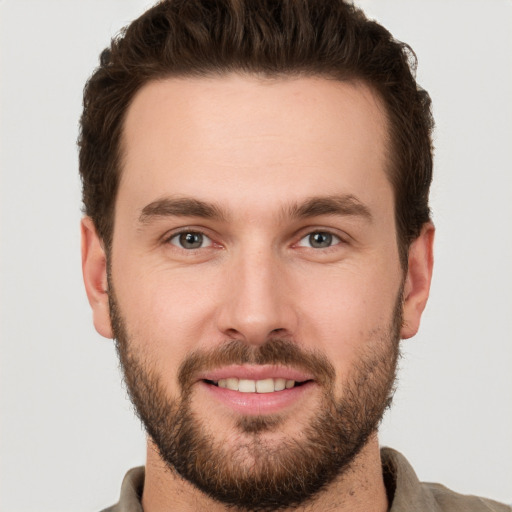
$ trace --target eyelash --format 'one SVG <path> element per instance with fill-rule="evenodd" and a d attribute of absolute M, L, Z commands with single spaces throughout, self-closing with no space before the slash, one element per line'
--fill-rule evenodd
<path fill-rule="evenodd" d="M 323 230 L 314 230 L 307 233 L 307 234 L 300 238 L 296 245 L 300 247 L 305 247 L 309 249 L 318 250 L 327 250 L 332 248 L 344 242 L 341 237 L 329 231 Z M 311 246 L 312 242 L 312 237 L 316 235 L 320 235 L 327 238 L 329 245 L 326 247 L 315 247 Z M 310 245 L 304 245 L 300 242 L 306 241 L 304 240 L 308 240 Z"/>
<path fill-rule="evenodd" d="M 190 251 L 205 249 L 216 244 L 210 237 L 200 230 L 188 229 L 183 229 L 178 232 L 172 234 L 164 239 L 164 243 L 173 245 L 179 249 L 189 252 Z M 346 240 L 339 235 L 335 234 L 328 230 L 322 229 L 315 229 L 307 232 L 293 245 L 297 247 L 302 247 L 306 249 L 319 250 L 325 251 L 333 248 L 340 244 L 345 244 Z M 173 243 L 173 240 L 178 240 L 183 235 L 198 235 L 203 238 L 201 246 L 205 238 L 210 242 L 206 247 L 197 247 L 185 248 L 179 243 Z M 326 247 L 313 247 L 310 245 L 304 245 L 300 243 L 309 238 L 311 243 L 311 237 L 315 235 L 322 235 L 330 238 L 330 244 Z"/>
<path fill-rule="evenodd" d="M 188 229 L 184 229 L 171 235 L 165 238 L 164 242 L 175 246 L 180 249 L 188 251 L 204 249 L 208 247 L 187 248 L 173 243 L 173 240 L 178 240 L 183 235 L 198 235 L 210 241 L 210 245 L 214 244 L 212 240 L 209 236 L 202 232 L 198 230 Z"/>

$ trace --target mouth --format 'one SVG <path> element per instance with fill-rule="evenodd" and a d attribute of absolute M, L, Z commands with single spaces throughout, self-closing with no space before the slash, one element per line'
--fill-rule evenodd
<path fill-rule="evenodd" d="M 296 381 L 292 379 L 278 378 L 269 378 L 256 380 L 233 377 L 230 377 L 217 380 L 202 379 L 206 383 L 221 388 L 244 393 L 272 393 L 286 390 L 301 386 L 311 381 L 309 379 L 302 381 Z"/>
<path fill-rule="evenodd" d="M 209 402 L 219 403 L 231 410 L 243 415 L 259 415 L 281 413 L 292 408 L 303 407 L 305 398 L 317 387 L 315 381 L 310 374 L 292 368 L 269 366 L 257 366 L 235 365 L 207 372 L 199 376 L 198 383 L 205 393 Z"/>

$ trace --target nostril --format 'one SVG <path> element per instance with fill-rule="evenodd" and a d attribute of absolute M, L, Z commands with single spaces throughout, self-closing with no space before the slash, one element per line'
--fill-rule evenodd
<path fill-rule="evenodd" d="M 232 340 L 243 338 L 243 337 L 240 332 L 233 328 L 230 328 L 225 331 L 225 335 L 230 339 L 234 339 Z"/>

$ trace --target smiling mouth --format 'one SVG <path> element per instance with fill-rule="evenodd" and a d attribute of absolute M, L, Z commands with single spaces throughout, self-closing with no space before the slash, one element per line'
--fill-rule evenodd
<path fill-rule="evenodd" d="M 242 379 L 234 377 L 215 380 L 204 379 L 205 383 L 222 388 L 243 393 L 270 393 L 282 391 L 300 386 L 310 381 L 311 380 L 299 381 L 281 378 L 270 378 L 258 380 Z"/>

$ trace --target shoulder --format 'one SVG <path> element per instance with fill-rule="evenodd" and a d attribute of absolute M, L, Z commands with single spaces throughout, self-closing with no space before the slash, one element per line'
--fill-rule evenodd
<path fill-rule="evenodd" d="M 451 490 L 442 485 L 434 483 L 424 483 L 422 484 L 427 492 L 431 493 L 438 505 L 441 511 L 445 511 L 456 512 L 461 511 L 468 512 L 512 512 L 512 507 L 489 499 L 471 495 L 462 495 Z"/>
<path fill-rule="evenodd" d="M 382 448 L 381 453 L 384 480 L 392 504 L 390 512 L 408 512 L 412 510 L 420 512 L 512 512 L 512 507 L 492 500 L 470 495 L 463 495 L 455 492 L 442 485 L 433 483 L 423 483 L 419 481 L 412 467 L 403 455 L 396 451 L 388 448 Z"/>
<path fill-rule="evenodd" d="M 101 511 L 102 512 L 143 512 L 141 501 L 142 492 L 144 484 L 145 471 L 145 467 L 137 467 L 129 470 L 124 477 L 121 487 L 120 497 L 118 503 Z"/>

